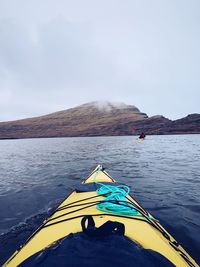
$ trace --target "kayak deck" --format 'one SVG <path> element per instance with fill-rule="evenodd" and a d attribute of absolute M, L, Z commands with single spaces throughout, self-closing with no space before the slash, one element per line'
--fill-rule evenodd
<path fill-rule="evenodd" d="M 17 266 L 32 255 L 48 247 L 60 239 L 72 233 L 82 232 L 81 221 L 85 215 L 92 215 L 96 226 L 100 226 L 109 220 L 119 222 L 125 225 L 125 236 L 132 240 L 144 248 L 153 250 L 161 254 L 174 264 L 176 266 L 184 267 L 185 266 L 198 266 L 196 263 L 187 253 L 175 240 L 172 236 L 168 234 L 164 228 L 144 209 L 140 206 L 134 198 L 129 195 L 127 197 L 127 201 L 133 204 L 138 209 L 142 216 L 132 216 L 108 213 L 102 212 L 96 208 L 96 204 L 104 200 L 105 196 L 98 195 L 96 191 L 87 191 L 87 186 L 95 182 L 116 184 L 116 181 L 102 168 L 98 166 L 91 174 L 88 178 L 84 180 L 82 184 L 83 188 L 86 187 L 86 191 L 74 190 L 58 207 L 52 216 L 45 220 L 43 224 L 27 241 L 21 248 L 20 250 L 15 252 L 5 264 L 5 266 Z"/>

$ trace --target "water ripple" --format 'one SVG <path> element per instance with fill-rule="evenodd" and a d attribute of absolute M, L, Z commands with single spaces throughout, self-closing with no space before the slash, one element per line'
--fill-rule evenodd
<path fill-rule="evenodd" d="M 9 256 L 14 247 L 22 243 L 38 226 L 48 214 L 49 209 L 53 208 L 68 194 L 75 183 L 88 176 L 89 171 L 99 164 L 104 164 L 112 176 L 122 183 L 128 183 L 131 187 L 132 193 L 139 203 L 149 210 L 184 246 L 196 260 L 200 262 L 200 236 L 199 232 L 200 194 L 200 135 L 178 135 L 176 136 L 148 136 L 144 142 L 140 142 L 134 137 L 104 137 L 70 138 L 11 140 L 0 141 L 0 212 L 1 216 L 0 225 L 0 253 L 4 253 L 0 258 L 3 259 Z"/>

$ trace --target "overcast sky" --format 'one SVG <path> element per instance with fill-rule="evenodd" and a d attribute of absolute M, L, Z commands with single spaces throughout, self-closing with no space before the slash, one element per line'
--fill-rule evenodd
<path fill-rule="evenodd" d="M 101 101 L 122 102 L 134 105 L 150 116 L 161 114 L 171 119 L 175 119 L 183 117 L 190 113 L 200 113 L 200 0 L 63 0 L 0 0 L 0 121 L 17 119 L 41 115 L 75 106 L 87 102 L 100 100 Z"/>

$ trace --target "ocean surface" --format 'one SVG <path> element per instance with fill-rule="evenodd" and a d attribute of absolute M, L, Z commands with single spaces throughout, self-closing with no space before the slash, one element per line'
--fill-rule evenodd
<path fill-rule="evenodd" d="M 200 135 L 171 135 L 167 136 L 148 136 L 145 141 L 139 141 L 135 136 L 119 137 L 53 138 L 45 139 L 0 140 L 0 265 L 19 247 L 63 199 L 81 179 L 85 178 L 98 164 L 102 164 L 117 181 L 130 185 L 133 197 L 155 217 L 160 220 L 161 224 L 176 238 L 198 263 L 200 263 Z"/>

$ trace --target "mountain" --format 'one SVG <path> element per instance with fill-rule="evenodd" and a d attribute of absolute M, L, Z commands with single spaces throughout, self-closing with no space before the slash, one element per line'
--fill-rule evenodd
<path fill-rule="evenodd" d="M 122 103 L 100 102 L 91 102 L 76 107 L 42 116 L 20 120 L 5 122 L 0 122 L 0 139 L 19 138 L 55 137 L 84 136 L 118 135 L 138 135 L 143 131 L 147 134 L 155 134 L 200 133 L 200 114 L 191 114 L 184 118 L 173 121 L 159 115 L 158 116 L 148 117 L 147 114 L 143 113 L 136 107 L 132 105 L 127 105 Z"/>

